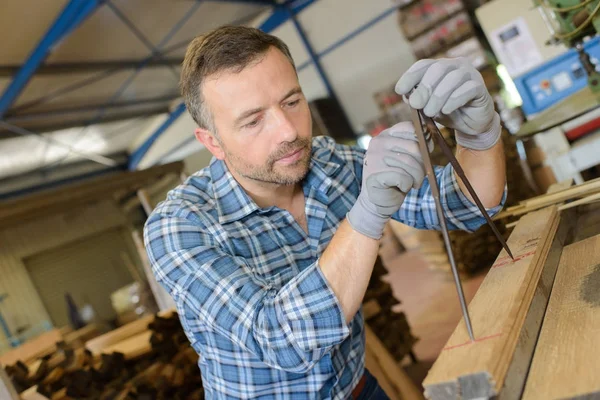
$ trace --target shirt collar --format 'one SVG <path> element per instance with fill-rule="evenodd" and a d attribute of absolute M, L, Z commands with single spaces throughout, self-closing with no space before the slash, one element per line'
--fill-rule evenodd
<path fill-rule="evenodd" d="M 219 222 L 223 224 L 239 220 L 257 211 L 262 211 L 258 206 L 250 197 L 229 171 L 225 163 L 221 160 L 213 158 L 210 163 L 209 168 L 212 179 L 214 198 L 219 218 Z M 323 195 L 327 196 L 333 184 L 332 175 L 340 166 L 333 162 L 329 161 L 330 155 L 326 157 L 322 148 L 313 149 L 312 155 L 308 174 L 303 182 L 303 186 L 310 185 Z"/>

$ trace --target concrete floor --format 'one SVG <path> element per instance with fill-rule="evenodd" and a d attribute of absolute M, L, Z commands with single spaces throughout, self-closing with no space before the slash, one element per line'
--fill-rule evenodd
<path fill-rule="evenodd" d="M 395 297 L 402 302 L 397 307 L 406 314 L 413 333 L 419 340 L 414 347 L 414 351 L 419 363 L 415 365 L 405 365 L 405 369 L 411 378 L 420 386 L 428 371 L 459 322 L 462 316 L 460 306 L 452 276 L 450 272 L 432 270 L 418 252 L 411 251 L 400 253 L 392 240 L 384 240 L 380 253 L 383 261 L 390 274 L 385 279 L 391 284 Z M 470 301 L 483 281 L 486 270 L 476 276 L 463 280 L 463 288 L 467 301 Z"/>

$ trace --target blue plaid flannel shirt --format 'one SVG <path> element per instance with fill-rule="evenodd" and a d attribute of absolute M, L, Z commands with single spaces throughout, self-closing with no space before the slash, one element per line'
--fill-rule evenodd
<path fill-rule="evenodd" d="M 200 356 L 199 363 L 207 399 L 257 398 L 274 399 L 347 399 L 363 373 L 365 341 L 362 309 L 348 325 L 337 299 L 318 266 L 319 258 L 359 194 L 364 153 L 361 149 L 336 144 L 330 137 L 315 137 L 313 141 L 313 153 L 309 172 L 303 183 L 308 229 L 308 236 L 288 211 L 273 207 L 262 209 L 255 204 L 229 173 L 223 162 L 213 159 L 210 166 L 194 174 L 182 185 L 171 191 L 165 201 L 158 205 L 147 221 L 145 228 L 145 243 L 155 276 L 175 300 L 180 319 L 191 344 Z M 473 231 L 485 222 L 475 207 L 460 190 L 450 166 L 436 170 L 449 228 Z M 429 184 L 426 180 L 420 190 L 411 191 L 394 219 L 416 228 L 439 229 Z M 500 206 L 489 211 L 496 214 Z"/>

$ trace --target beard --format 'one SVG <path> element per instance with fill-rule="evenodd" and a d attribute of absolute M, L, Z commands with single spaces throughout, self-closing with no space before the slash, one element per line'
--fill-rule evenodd
<path fill-rule="evenodd" d="M 291 185 L 299 183 L 306 177 L 310 165 L 312 144 L 310 138 L 304 138 L 302 139 L 297 139 L 293 142 L 287 142 L 269 156 L 266 162 L 261 165 L 257 165 L 251 164 L 244 160 L 240 157 L 231 153 L 223 146 L 226 157 L 227 165 L 235 171 L 239 175 L 245 178 L 260 182 L 281 185 Z M 299 150 L 304 149 L 302 157 L 293 164 L 285 165 L 277 165 L 277 161 L 288 154 Z"/>

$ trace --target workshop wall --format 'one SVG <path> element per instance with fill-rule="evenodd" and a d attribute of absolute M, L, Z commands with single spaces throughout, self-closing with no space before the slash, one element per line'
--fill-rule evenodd
<path fill-rule="evenodd" d="M 20 326 L 28 325 L 32 327 L 36 327 L 45 320 L 51 320 L 26 270 L 22 259 L 47 250 L 64 245 L 87 236 L 106 231 L 126 224 L 125 218 L 118 208 L 110 201 L 104 201 L 66 212 L 0 229 L 0 283 L 0 293 L 9 294 L 0 307 L 11 331 Z M 4 334 L 0 332 L 0 347 L 4 347 L 7 343 Z"/>
<path fill-rule="evenodd" d="M 400 76 L 414 61 L 413 53 L 398 27 L 396 9 L 390 0 L 318 0 L 299 13 L 299 19 L 316 52 L 322 54 L 321 63 L 356 132 L 363 130 L 363 124 L 377 117 L 379 111 L 373 99 L 373 94 L 394 84 Z M 143 168 L 177 159 L 183 159 L 200 151 L 203 147 L 193 139 L 194 122 L 186 112 L 157 139 L 138 167 Z M 281 38 L 288 44 L 299 70 L 300 82 L 308 99 L 313 100 L 327 95 L 327 91 L 316 69 L 313 65 L 293 22 L 287 21 L 271 33 Z M 130 150 L 133 151 L 165 120 L 166 116 L 158 116 L 149 130 L 142 134 Z M 263 19 L 257 20 L 256 26 L 260 24 Z"/>

